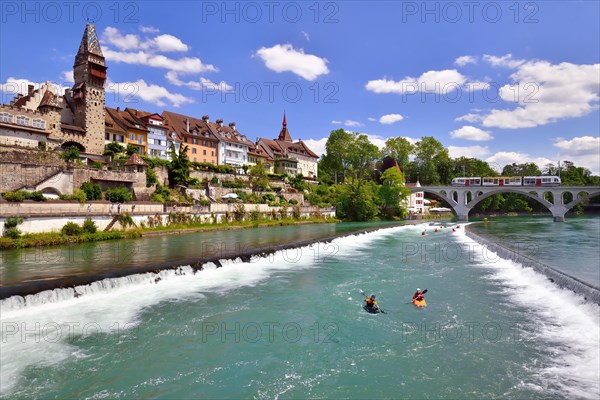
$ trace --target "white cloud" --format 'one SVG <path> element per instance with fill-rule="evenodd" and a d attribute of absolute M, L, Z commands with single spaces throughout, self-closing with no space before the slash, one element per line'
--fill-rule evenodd
<path fill-rule="evenodd" d="M 68 71 L 63 71 L 61 74 L 61 80 L 64 82 L 62 83 L 70 84 L 74 83 L 73 70 L 66 70 Z"/>
<path fill-rule="evenodd" d="M 481 115 L 472 113 L 468 113 L 468 114 L 455 118 L 455 122 L 459 122 L 463 121 L 473 123 L 480 122 L 484 119 Z"/>
<path fill-rule="evenodd" d="M 461 56 L 457 58 L 454 62 L 454 64 L 455 64 L 462 67 L 468 64 L 476 64 L 477 62 L 477 57 L 472 56 L 468 55 L 464 55 L 466 56 Z"/>
<path fill-rule="evenodd" d="M 525 153 L 513 152 L 498 152 L 484 160 L 491 164 L 496 164 L 498 167 L 500 173 L 504 167 L 509 164 L 515 163 L 519 164 L 524 163 L 536 163 L 541 170 L 544 166 L 549 163 L 556 163 L 555 161 L 544 157 L 533 157 Z"/>
<path fill-rule="evenodd" d="M 486 127 L 493 127 L 509 129 L 528 128 L 539 126 L 565 119 L 575 118 L 587 115 L 598 108 L 600 79 L 600 64 L 588 65 L 580 65 L 569 63 L 552 64 L 546 61 L 521 61 L 512 64 L 504 57 L 496 58 L 495 63 L 512 65 L 517 70 L 510 76 L 514 83 L 505 85 L 500 88 L 500 98 L 505 101 L 518 104 L 515 109 L 493 109 L 486 114 L 475 115 L 470 114 L 459 118 L 471 122 L 480 121 Z"/>
<path fill-rule="evenodd" d="M 407 77 L 400 81 L 395 81 L 384 78 L 382 79 L 368 81 L 364 88 L 375 93 L 388 93 L 405 94 L 403 93 L 413 94 L 418 92 L 437 93 L 449 93 L 461 87 L 466 81 L 466 77 L 461 74 L 458 71 L 454 70 L 427 71 L 417 78 Z"/>
<path fill-rule="evenodd" d="M 180 59 L 171 59 L 164 56 L 141 51 L 135 52 L 120 52 L 105 48 L 103 52 L 107 60 L 120 63 L 144 65 L 156 68 L 162 68 L 182 73 L 191 73 L 216 72 L 217 68 L 210 64 L 203 64 L 199 58 L 193 57 L 184 57 Z"/>
<path fill-rule="evenodd" d="M 159 107 L 166 107 L 167 105 L 166 101 L 170 102 L 173 107 L 178 107 L 185 104 L 193 103 L 193 99 L 192 99 L 180 94 L 176 94 L 172 93 L 164 87 L 152 84 L 148 84 L 143 80 L 141 79 L 134 82 L 123 82 L 119 83 L 109 82 L 106 88 L 107 92 L 116 93 L 121 97 L 130 100 L 132 103 L 136 97 L 144 101 L 155 105 Z"/>
<path fill-rule="evenodd" d="M 333 124 L 342 125 L 349 127 L 356 127 L 363 126 L 363 124 L 357 121 L 351 120 L 340 121 L 338 120 L 332 120 L 331 123 Z"/>
<path fill-rule="evenodd" d="M 587 168 L 595 175 L 600 175 L 600 137 L 583 136 L 581 137 L 575 137 L 569 140 L 558 138 L 554 146 L 560 150 L 559 158 L 562 160 L 572 161 L 575 165 Z"/>
<path fill-rule="evenodd" d="M 403 115 L 397 114 L 388 114 L 384 115 L 379 118 L 379 122 L 382 124 L 387 124 L 385 125 L 393 124 L 400 121 L 404 119 Z"/>
<path fill-rule="evenodd" d="M 230 85 L 224 81 L 217 83 L 212 82 L 208 79 L 202 77 L 197 81 L 189 81 L 185 82 L 180 80 L 177 72 L 173 71 L 169 71 L 165 76 L 168 82 L 176 86 L 184 86 L 189 88 L 193 90 L 199 90 L 199 91 L 208 89 L 209 90 L 225 92 L 231 92 L 234 88 Z"/>
<path fill-rule="evenodd" d="M 512 54 L 507 54 L 501 57 L 489 55 L 484 55 L 483 60 L 487 62 L 491 65 L 495 67 L 507 67 L 512 69 L 516 68 L 525 63 L 525 60 L 517 60 L 512 58 Z"/>
<path fill-rule="evenodd" d="M 69 88 L 68 86 L 63 86 L 50 81 L 42 82 L 34 82 L 27 79 L 21 79 L 12 77 L 8 77 L 6 82 L 0 84 L 0 92 L 4 94 L 2 101 L 4 103 L 9 103 L 16 94 L 27 95 L 28 93 L 28 89 L 29 85 L 33 85 L 34 89 L 35 90 L 39 89 L 42 85 L 47 84 L 51 92 L 58 95 L 62 95 L 65 90 Z"/>
<path fill-rule="evenodd" d="M 307 139 L 302 141 L 316 154 L 320 157 L 324 154 L 326 153 L 326 143 L 328 139 L 328 137 L 324 137 L 326 138 L 316 139 Z"/>
<path fill-rule="evenodd" d="M 372 117 L 368 117 L 368 121 L 373 122 L 377 121 L 377 119 Z"/>
<path fill-rule="evenodd" d="M 587 155 L 591 154 L 600 157 L 600 137 L 582 136 L 584 137 L 575 137 L 571 140 L 567 140 L 563 138 L 558 138 L 554 146 L 556 147 L 566 154 L 575 155 Z"/>
<path fill-rule="evenodd" d="M 485 156 L 489 154 L 489 148 L 486 146 L 448 146 L 448 151 L 451 158 L 467 157 L 468 158 L 477 158 L 481 159 Z"/>
<path fill-rule="evenodd" d="M 484 141 L 493 139 L 493 137 L 489 131 L 485 131 L 476 127 L 467 125 L 460 128 L 451 132 L 450 131 L 450 136 L 454 139 L 461 139 L 477 141 Z"/>
<path fill-rule="evenodd" d="M 295 50 L 291 44 L 278 44 L 269 48 L 263 47 L 256 51 L 255 55 L 261 58 L 267 68 L 278 73 L 285 72 L 291 72 L 309 81 L 317 79 L 320 75 L 324 75 L 329 73 L 327 66 L 327 60 L 314 55 L 304 53 L 303 49 Z"/>
<path fill-rule="evenodd" d="M 173 52 L 171 51 L 185 52 L 189 50 L 189 47 L 178 38 L 172 35 L 166 34 L 159 35 L 151 39 L 141 39 L 138 35 L 132 34 L 121 34 L 117 28 L 111 27 L 106 27 L 103 32 L 103 40 L 108 44 L 114 45 L 121 50 L 147 50 L 163 52 Z M 149 28 L 145 28 L 147 32 Z"/>
<path fill-rule="evenodd" d="M 151 26 L 143 26 L 143 25 L 139 27 L 140 31 L 146 33 L 158 33 L 159 31 L 160 30 Z"/>

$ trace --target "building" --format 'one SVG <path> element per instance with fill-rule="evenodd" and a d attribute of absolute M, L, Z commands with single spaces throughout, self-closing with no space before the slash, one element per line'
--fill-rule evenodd
<path fill-rule="evenodd" d="M 222 119 L 217 119 L 215 123 L 207 122 L 214 135 L 218 138 L 219 142 L 218 153 L 219 151 L 219 165 L 229 165 L 237 168 L 237 173 L 244 173 L 242 167 L 248 163 L 248 149 L 255 144 L 248 139 L 248 138 L 237 130 L 235 122 L 232 122 L 225 126 Z"/>
<path fill-rule="evenodd" d="M 262 146 L 270 157 L 274 160 L 274 167 L 275 173 L 293 175 L 301 174 L 304 178 L 316 179 L 317 175 L 317 168 L 318 156 L 308 148 L 303 141 L 293 142 L 287 127 L 286 115 L 284 114 L 281 130 L 277 139 L 271 140 L 272 139 L 259 138 L 256 144 Z"/>
<path fill-rule="evenodd" d="M 147 142 L 148 156 L 154 158 L 158 158 L 167 160 L 170 159 L 168 148 L 168 140 L 167 142 L 168 129 L 165 125 L 165 119 L 159 114 L 155 113 L 151 113 L 130 108 L 126 108 L 126 111 L 140 120 L 143 121 L 148 131 L 147 138 Z"/>
<path fill-rule="evenodd" d="M 255 144 L 250 146 L 248 150 L 248 165 L 252 166 L 257 164 L 258 162 L 262 163 L 267 173 L 274 173 L 274 160 L 268 154 L 262 145 Z"/>
<path fill-rule="evenodd" d="M 120 132 L 124 132 L 124 142 L 119 142 L 125 146 L 134 146 L 137 150 L 138 154 L 147 155 L 147 142 L 148 130 L 143 121 L 130 113 L 119 108 L 116 109 L 107 107 L 106 112 L 111 115 L 108 118 L 118 125 Z"/>
<path fill-rule="evenodd" d="M 174 133 L 176 137 L 180 139 L 182 145 L 186 145 L 188 148 L 187 154 L 190 161 L 208 163 L 218 165 L 219 157 L 218 148 L 219 150 L 219 141 L 210 127 L 209 116 L 204 116 L 200 119 L 168 111 L 163 111 L 162 117 L 164 118 L 165 124 L 169 132 Z"/>
<path fill-rule="evenodd" d="M 62 148 L 77 147 L 81 153 L 98 155 L 103 153 L 105 141 L 105 97 L 106 65 L 95 29 L 92 24 L 87 24 L 73 66 L 74 85 L 61 96 L 59 88 L 49 82 L 42 85 L 36 90 L 30 84 L 26 95 L 17 94 L 8 107 L 3 104 L 2 109 L 4 125 L 0 133 L 2 143 L 25 145 L 29 147 L 36 147 L 45 140 L 48 144 L 59 144 Z M 19 125 L 18 130 L 12 125 Z"/>
<path fill-rule="evenodd" d="M 419 214 L 423 214 L 425 211 L 425 205 L 424 192 L 418 191 L 420 192 L 412 192 L 408 198 L 405 205 L 408 211 L 414 213 Z M 420 183 L 417 179 L 417 183 L 405 183 L 405 187 L 421 187 Z"/>

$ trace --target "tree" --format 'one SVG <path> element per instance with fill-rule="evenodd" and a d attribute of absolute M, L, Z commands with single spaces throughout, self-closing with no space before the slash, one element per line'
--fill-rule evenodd
<path fill-rule="evenodd" d="M 348 165 L 348 149 L 347 145 L 353 138 L 353 134 L 342 129 L 338 129 L 330 132 L 330 135 L 326 143 L 326 151 L 322 159 L 319 163 L 319 176 L 324 175 L 328 175 L 335 184 L 344 182 Z"/>
<path fill-rule="evenodd" d="M 175 148 L 172 144 L 171 146 L 170 152 L 171 160 L 169 171 L 169 181 L 173 187 L 180 185 L 186 186 L 190 178 L 190 168 L 191 164 L 189 158 L 187 154 L 189 147 L 186 145 L 182 145 L 178 155 L 176 152 Z"/>
<path fill-rule="evenodd" d="M 122 145 L 117 142 L 112 142 L 110 143 L 105 145 L 105 149 L 104 150 L 103 155 L 108 156 L 114 157 L 116 155 L 124 153 L 127 150 Z"/>
<path fill-rule="evenodd" d="M 79 149 L 75 146 L 70 146 L 69 148 L 65 149 L 61 155 L 61 158 L 68 163 L 72 163 L 74 161 L 79 160 L 80 156 L 80 154 Z"/>
<path fill-rule="evenodd" d="M 139 155 L 140 148 L 137 146 L 131 144 L 127 144 L 126 150 L 126 154 L 129 156 L 130 156 L 135 153 L 138 153 Z"/>
<path fill-rule="evenodd" d="M 86 199 L 89 200 L 101 200 L 102 198 L 102 192 L 101 188 L 98 184 L 91 182 L 85 182 L 81 185 L 80 189 L 84 191 L 86 195 Z"/>
<path fill-rule="evenodd" d="M 390 157 L 394 158 L 398 163 L 402 171 L 405 171 L 408 165 L 409 161 L 409 156 L 415 147 L 405 138 L 401 137 L 396 137 L 394 138 L 390 138 L 386 140 L 384 149 L 383 150 L 383 154 Z"/>
<path fill-rule="evenodd" d="M 520 163 L 522 164 L 513 163 L 504 167 L 502 173 L 503 176 L 538 176 L 542 174 L 538 166 L 532 162 L 527 163 Z"/>
<path fill-rule="evenodd" d="M 415 158 L 415 171 L 418 175 L 420 182 L 427 185 L 436 185 L 441 183 L 441 178 L 438 169 L 438 165 L 447 166 L 450 159 L 447 149 L 437 140 L 433 137 L 428 136 L 423 138 L 415 144 L 414 152 Z"/>
<path fill-rule="evenodd" d="M 371 143 L 366 135 L 362 134 L 353 133 L 351 138 L 347 145 L 346 151 L 347 167 L 348 172 L 347 173 L 351 179 L 351 183 L 359 187 L 367 180 L 371 178 L 375 161 L 381 157 L 381 153 L 377 146 L 376 146 Z"/>
<path fill-rule="evenodd" d="M 259 161 L 249 169 L 250 181 L 253 192 L 262 191 L 266 190 L 269 186 L 270 181 L 268 175 L 268 174 L 262 161 Z"/>
<path fill-rule="evenodd" d="M 395 216 L 399 216 L 401 212 L 400 202 L 410 195 L 410 190 L 404 186 L 405 181 L 402 172 L 395 167 L 392 167 L 385 170 L 381 178 L 382 184 L 379 189 L 379 195 L 381 203 L 381 214 L 386 217 L 390 218 Z"/>

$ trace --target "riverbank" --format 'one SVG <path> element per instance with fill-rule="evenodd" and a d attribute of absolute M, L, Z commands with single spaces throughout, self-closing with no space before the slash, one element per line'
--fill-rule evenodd
<path fill-rule="evenodd" d="M 219 266 L 223 260 L 240 260 L 248 263 L 255 257 L 266 257 L 275 252 L 307 246 L 319 242 L 327 243 L 339 237 L 362 234 L 395 226 L 420 224 L 422 221 L 403 221 L 396 223 L 382 223 L 375 226 L 371 224 L 348 224 L 350 229 L 340 229 L 338 224 L 309 224 L 324 227 L 323 232 L 335 232 L 339 231 L 344 233 L 326 235 L 320 234 L 302 235 L 300 231 L 296 232 L 291 225 L 292 234 L 278 236 L 275 241 L 261 242 L 269 245 L 255 245 L 249 242 L 243 242 L 229 235 L 221 235 L 217 238 L 206 240 L 199 231 L 177 237 L 185 240 L 185 246 L 180 251 L 171 238 L 149 237 L 140 239 L 140 245 L 152 248 L 159 245 L 166 249 L 172 247 L 177 256 L 167 255 L 161 259 L 154 256 L 140 257 L 146 251 L 140 246 L 136 246 L 137 241 L 124 242 L 106 243 L 112 248 L 98 249 L 57 248 L 57 254 L 52 254 L 51 259 L 45 258 L 43 253 L 24 255 L 20 259 L 24 261 L 31 260 L 34 268 L 44 262 L 51 262 L 58 265 L 66 263 L 73 265 L 74 261 L 79 262 L 83 267 L 76 269 L 63 269 L 53 272 L 49 265 L 45 268 L 50 273 L 42 274 L 30 274 L 8 285 L 3 280 L 0 290 L 0 299 L 18 295 L 25 296 L 55 289 L 63 289 L 86 285 L 108 278 L 117 278 L 146 273 L 157 273 L 164 270 L 172 270 L 188 265 L 195 271 L 202 270 L 208 262 Z M 5 271 L 13 271 L 24 263 L 17 261 L 4 265 Z M 242 227 L 230 227 L 232 231 L 247 231 Z M 270 226 L 264 226 L 265 232 L 278 229 Z M 100 260 L 105 264 L 99 269 L 94 269 Z M 306 226 L 306 221 L 295 221 Z M 19 258 L 16 253 L 8 257 Z M 310 239 L 299 239 L 303 237 L 314 237 Z M 336 228 L 330 230 L 327 226 Z"/>
<path fill-rule="evenodd" d="M 466 236 L 483 246 L 489 251 L 496 253 L 500 258 L 521 264 L 523 268 L 531 268 L 547 277 L 550 281 L 559 287 L 568 289 L 580 295 L 584 296 L 585 300 L 600 304 L 600 288 L 583 281 L 573 276 L 560 271 L 555 268 L 524 254 L 517 249 L 512 249 L 470 231 L 468 223 L 465 227 L 465 232 Z"/>
<path fill-rule="evenodd" d="M 301 220 L 288 219 L 280 220 L 240 221 L 227 223 L 215 224 L 202 223 L 200 224 L 175 224 L 152 228 L 138 228 L 105 232 L 85 233 L 78 235 L 66 235 L 60 232 L 35 233 L 25 234 L 18 238 L 14 239 L 7 237 L 0 237 L 0 250 L 17 249 L 35 247 L 45 247 L 67 245 L 110 240 L 125 239 L 131 239 L 152 236 L 170 235 L 210 231 L 255 228 L 260 227 L 318 223 L 332 223 L 341 222 L 334 218 L 310 218 Z"/>

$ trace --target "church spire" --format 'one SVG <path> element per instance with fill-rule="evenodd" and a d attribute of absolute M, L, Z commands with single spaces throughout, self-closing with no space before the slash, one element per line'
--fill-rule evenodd
<path fill-rule="evenodd" d="M 286 115 L 284 111 L 284 115 L 282 124 L 282 128 L 279 135 L 278 140 L 283 141 L 292 142 L 291 136 L 287 128 L 287 126 Z"/>

